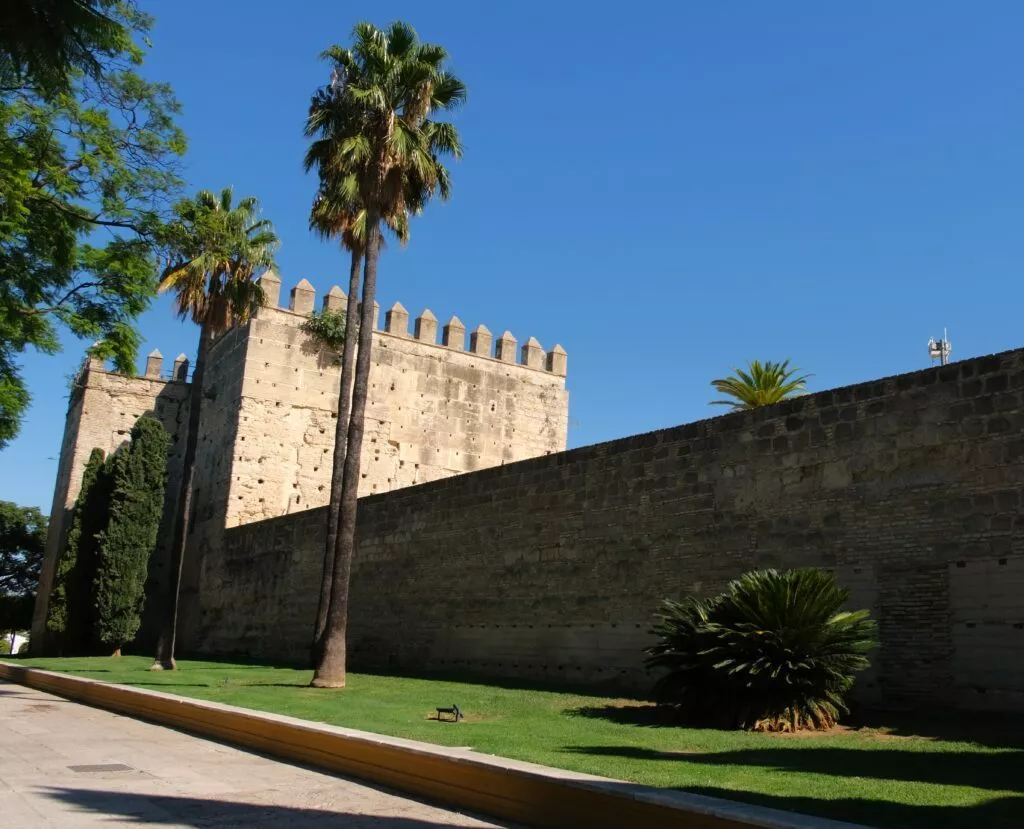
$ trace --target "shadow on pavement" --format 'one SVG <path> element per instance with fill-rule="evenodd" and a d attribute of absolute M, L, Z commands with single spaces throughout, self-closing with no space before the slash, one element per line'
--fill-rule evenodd
<path fill-rule="evenodd" d="M 41 789 L 41 793 L 65 804 L 98 814 L 126 818 L 137 824 L 172 825 L 194 827 L 300 827 L 349 827 L 353 829 L 455 829 L 456 824 L 403 817 L 357 814 L 331 809 L 322 810 L 232 802 L 220 800 L 66 788 Z"/>

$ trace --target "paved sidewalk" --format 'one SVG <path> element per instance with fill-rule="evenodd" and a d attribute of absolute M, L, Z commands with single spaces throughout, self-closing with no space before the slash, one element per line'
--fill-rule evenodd
<path fill-rule="evenodd" d="M 177 827 L 341 827 L 345 829 L 444 829 L 448 827 L 495 827 L 499 826 L 349 780 L 283 763 L 162 727 L 81 705 L 49 694 L 0 680 L 0 824 L 13 829 L 152 826 Z"/>

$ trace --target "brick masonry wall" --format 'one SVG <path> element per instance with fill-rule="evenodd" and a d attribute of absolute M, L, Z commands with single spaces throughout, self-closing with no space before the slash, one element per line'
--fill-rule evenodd
<path fill-rule="evenodd" d="M 352 590 L 350 646 L 356 666 L 466 669 L 499 675 L 647 686 L 641 660 L 652 612 L 662 597 L 710 593 L 749 568 L 815 566 L 832 569 L 852 591 L 852 604 L 873 609 L 883 642 L 861 694 L 886 701 L 1000 707 L 1020 705 L 1024 692 L 1024 351 L 1015 351 L 802 397 L 782 404 L 534 459 L 362 499 Z M 303 660 L 315 611 L 324 515 L 318 510 L 232 529 L 202 564 L 198 631 L 188 644 L 193 650 Z"/>

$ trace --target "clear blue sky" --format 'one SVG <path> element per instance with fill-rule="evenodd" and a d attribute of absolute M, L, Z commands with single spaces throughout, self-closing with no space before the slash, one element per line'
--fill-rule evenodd
<path fill-rule="evenodd" d="M 374 3 L 352 12 L 352 4 L 310 0 L 288 3 L 142 0 L 158 18 L 147 73 L 172 84 L 185 109 L 182 123 L 190 139 L 187 173 L 192 188 L 234 186 L 238 194 L 257 195 L 282 236 L 281 267 L 285 290 L 304 276 L 321 292 L 344 279 L 347 259 L 305 229 L 313 182 L 301 171 L 302 126 L 309 95 L 329 72 L 316 55 L 331 42 L 344 42 L 360 12 L 379 24 L 401 17 L 447 48 L 471 95 L 457 118 L 467 153 L 454 170 L 454 198 L 415 222 L 409 248 L 386 250 L 379 273 L 382 308 L 399 299 L 414 315 L 427 306 L 443 321 L 454 312 L 467 324 L 564 345 L 569 354 L 570 446 L 586 444 L 710 416 L 710 381 L 749 359 L 790 359 L 813 374 L 812 388 L 827 388 L 927 366 L 925 342 L 948 326 L 956 359 L 1024 345 L 1024 50 L 1024 4 L 1017 2 L 859 2 L 515 3 Z M 66 377 L 82 359 L 84 344 L 72 340 L 62 356 L 26 358 L 34 404 L 20 438 L 0 455 L 0 497 L 49 509 L 66 403 Z M 147 351 L 156 346 L 168 357 L 195 348 L 196 330 L 175 321 L 162 300 L 141 321 Z"/>

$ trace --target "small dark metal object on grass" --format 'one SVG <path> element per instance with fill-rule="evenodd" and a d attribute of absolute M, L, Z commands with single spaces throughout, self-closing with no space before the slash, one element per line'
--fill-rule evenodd
<path fill-rule="evenodd" d="M 442 720 L 443 716 L 452 716 L 451 722 L 457 722 L 463 719 L 463 715 L 458 706 L 453 704 L 450 708 L 437 707 L 437 721 L 448 721 L 450 720 Z"/>

